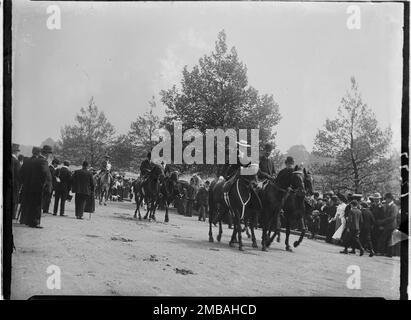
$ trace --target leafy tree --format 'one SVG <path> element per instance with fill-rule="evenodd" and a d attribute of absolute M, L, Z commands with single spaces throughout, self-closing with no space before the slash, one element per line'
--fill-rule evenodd
<path fill-rule="evenodd" d="M 89 101 L 87 108 L 81 108 L 80 113 L 75 117 L 76 124 L 71 126 L 67 124 L 61 131 L 61 140 L 59 144 L 61 148 L 60 153 L 63 158 L 69 160 L 73 163 L 80 164 L 83 160 L 88 160 L 91 166 L 97 166 L 101 161 L 108 148 L 112 143 L 115 132 L 114 128 L 110 122 L 106 118 L 103 112 L 100 112 L 95 104 L 93 97 Z"/>
<path fill-rule="evenodd" d="M 114 141 L 112 145 L 109 147 L 108 151 L 111 157 L 111 162 L 115 165 L 114 170 L 133 170 L 136 166 L 136 162 L 134 150 L 133 146 L 128 135 L 123 135 L 118 136 Z"/>
<path fill-rule="evenodd" d="M 182 72 L 181 89 L 174 85 L 171 89 L 161 91 L 161 101 L 166 105 L 166 116 L 162 124 L 172 133 L 172 121 L 182 121 L 183 130 L 194 128 L 198 129 L 203 133 L 208 129 L 259 129 L 260 146 L 276 137 L 272 127 L 277 125 L 281 118 L 278 105 L 274 100 L 273 96 L 266 94 L 260 95 L 258 90 L 248 85 L 247 70 L 246 66 L 240 61 L 235 46 L 228 50 L 225 31 L 220 31 L 215 46 L 215 51 L 200 58 L 198 64 L 193 67 L 191 71 L 185 66 Z"/>
<path fill-rule="evenodd" d="M 351 190 L 357 193 L 366 191 L 373 188 L 376 183 L 383 182 L 391 172 L 387 171 L 387 155 L 389 155 L 392 133 L 390 129 L 383 130 L 379 128 L 376 118 L 373 112 L 362 100 L 356 80 L 352 76 L 351 81 L 351 88 L 342 99 L 338 111 L 338 117 L 333 120 L 327 119 L 324 128 L 318 131 L 315 139 L 314 150 L 316 154 L 326 157 L 330 157 L 335 160 L 321 167 L 320 173 L 327 179 L 334 179 L 334 187 L 343 190 Z"/>
<path fill-rule="evenodd" d="M 155 134 L 155 130 L 157 130 L 160 126 L 160 121 L 159 117 L 154 114 L 154 109 L 156 108 L 156 104 L 154 96 L 149 102 L 149 110 L 141 116 L 138 116 L 136 120 L 131 123 L 130 128 L 128 135 L 135 157 L 134 160 L 134 166 L 139 167 L 140 163 L 146 156 L 147 151 L 151 150 L 158 142 L 158 138 Z"/>

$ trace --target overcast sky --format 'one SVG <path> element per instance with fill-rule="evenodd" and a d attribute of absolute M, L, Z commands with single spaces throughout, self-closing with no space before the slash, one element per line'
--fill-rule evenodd
<path fill-rule="evenodd" d="M 13 141 L 22 144 L 38 145 L 49 136 L 56 140 L 60 137 L 60 128 L 66 124 L 72 124 L 81 107 L 85 107 L 91 96 L 119 133 L 127 133 L 131 121 L 148 109 L 148 102 L 154 94 L 158 105 L 158 114 L 164 114 L 164 107 L 159 100 L 159 91 L 179 82 L 183 65 L 194 66 L 199 58 L 213 49 L 219 31 L 226 30 L 228 46 L 236 46 L 240 60 L 247 64 L 249 83 L 262 93 L 272 94 L 279 104 L 282 119 L 277 128 L 277 145 L 283 153 L 292 145 L 303 144 L 311 151 L 315 135 L 326 119 L 335 117 L 340 100 L 350 85 L 350 76 L 356 76 L 364 100 L 374 111 L 381 126 L 393 128 L 395 148 L 400 149 L 400 135 L 402 72 L 402 4 L 363 3 L 359 5 L 361 12 L 361 30 L 349 30 L 346 25 L 348 4 L 340 3 L 210 3 L 77 3 L 58 3 L 61 9 L 61 30 L 48 30 L 47 25 L 47 6 L 54 3 L 20 2 L 13 2 Z"/>

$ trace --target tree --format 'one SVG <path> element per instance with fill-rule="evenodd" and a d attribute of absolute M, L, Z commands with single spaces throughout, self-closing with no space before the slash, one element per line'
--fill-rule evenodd
<path fill-rule="evenodd" d="M 111 156 L 111 162 L 115 165 L 114 170 L 132 170 L 136 168 L 136 159 L 133 146 L 130 140 L 129 136 L 123 134 L 118 136 L 114 141 L 112 145 L 109 147 L 108 151 Z"/>
<path fill-rule="evenodd" d="M 146 157 L 146 153 L 154 147 L 157 142 L 158 144 L 158 138 L 155 134 L 155 130 L 159 129 L 160 125 L 160 120 L 158 116 L 154 115 L 154 109 L 156 108 L 156 104 L 154 96 L 153 96 L 151 101 L 149 101 L 149 110 L 141 116 L 138 116 L 136 120 L 131 123 L 129 133 L 129 140 L 132 146 L 133 150 L 135 154 L 135 160 L 138 166 L 141 161 Z"/>
<path fill-rule="evenodd" d="M 114 128 L 110 122 L 106 118 L 103 112 L 100 112 L 95 104 L 93 96 L 89 102 L 87 108 L 81 108 L 79 114 L 77 114 L 75 118 L 76 124 L 71 126 L 67 125 L 61 130 L 61 139 L 60 143 L 61 149 L 61 156 L 71 161 L 80 165 L 83 160 L 88 160 L 91 166 L 95 166 L 99 164 L 113 140 L 115 132 Z"/>
<path fill-rule="evenodd" d="M 338 117 L 333 120 L 327 119 L 323 129 L 319 130 L 316 136 L 314 146 L 314 153 L 326 157 L 330 157 L 335 160 L 321 167 L 321 173 L 327 179 L 334 179 L 334 183 L 338 189 L 351 190 L 357 193 L 373 189 L 376 183 L 383 182 L 391 172 L 386 165 L 387 155 L 389 156 L 392 133 L 390 129 L 383 130 L 378 127 L 378 123 L 373 112 L 362 100 L 356 80 L 353 76 L 351 79 L 351 88 L 342 99 L 338 111 Z"/>
<path fill-rule="evenodd" d="M 187 129 L 198 129 L 204 134 L 206 129 L 259 129 L 260 146 L 267 142 L 272 141 L 275 137 L 273 130 L 280 120 L 279 107 L 271 94 L 260 95 L 256 89 L 248 85 L 247 68 L 239 59 L 235 46 L 228 50 L 226 42 L 226 35 L 224 30 L 219 33 L 215 46 L 215 51 L 200 58 L 198 64 L 189 71 L 186 65 L 182 72 L 181 89 L 174 85 L 171 89 L 161 91 L 161 100 L 166 106 L 166 116 L 163 123 L 171 133 L 173 121 L 182 121 L 183 131 Z"/>

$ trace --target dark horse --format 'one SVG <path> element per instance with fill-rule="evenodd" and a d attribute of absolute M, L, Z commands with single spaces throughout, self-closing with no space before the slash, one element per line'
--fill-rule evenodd
<path fill-rule="evenodd" d="M 153 164 L 152 168 L 148 174 L 146 180 L 140 180 L 135 183 L 134 190 L 136 197 L 136 201 L 137 207 L 134 216 L 135 218 L 137 210 L 139 214 L 139 219 L 141 219 L 140 210 L 140 206 L 142 198 L 147 206 L 147 211 L 144 219 L 149 218 L 149 222 L 151 219 L 155 220 L 155 212 L 158 205 L 159 200 L 160 196 L 160 187 L 164 180 L 164 171 L 162 166 L 158 164 Z"/>
<path fill-rule="evenodd" d="M 161 183 L 160 188 L 160 196 L 159 200 L 160 204 L 163 204 L 165 208 L 165 222 L 169 222 L 168 209 L 169 205 L 177 198 L 179 194 L 178 183 L 178 171 L 174 171 L 170 173 L 170 176 L 164 178 L 164 181 Z"/>
<path fill-rule="evenodd" d="M 215 180 L 210 184 L 209 193 L 209 241 L 212 242 L 214 241 L 212 233 L 212 224 L 219 223 L 219 232 L 216 239 L 221 242 L 222 228 L 222 220 L 224 216 L 232 218 L 234 226 L 232 236 L 229 245 L 233 246 L 238 236 L 239 250 L 243 250 L 241 231 L 241 222 L 250 221 L 250 225 L 253 247 L 258 247 L 257 244 L 254 232 L 254 216 L 255 210 L 250 210 L 250 208 L 255 207 L 255 202 L 251 185 L 249 178 L 251 176 L 242 176 L 237 174 L 237 176 L 230 188 L 225 179 L 219 179 Z"/>
<path fill-rule="evenodd" d="M 313 191 L 312 186 L 312 177 L 310 173 L 304 169 L 303 171 L 294 171 L 291 176 L 290 186 L 284 185 L 280 185 L 276 182 L 269 181 L 262 190 L 261 194 L 263 208 L 262 213 L 263 222 L 262 245 L 262 250 L 266 251 L 274 239 L 280 232 L 280 211 L 283 209 L 286 232 L 286 236 L 285 243 L 287 252 L 292 250 L 289 244 L 290 226 L 292 221 L 297 220 L 300 226 L 301 231 L 299 239 L 292 246 L 297 247 L 302 241 L 306 231 L 305 219 L 306 203 L 305 198 L 307 194 L 311 195 Z M 274 234 L 270 237 L 271 232 L 274 228 Z"/>

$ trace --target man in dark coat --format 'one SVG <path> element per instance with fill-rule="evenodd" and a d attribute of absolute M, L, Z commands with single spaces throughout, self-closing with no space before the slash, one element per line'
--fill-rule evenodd
<path fill-rule="evenodd" d="M 292 175 L 294 171 L 294 159 L 290 156 L 288 156 L 285 161 L 285 163 L 286 167 L 281 170 L 278 174 L 276 178 L 276 182 L 281 186 L 290 186 L 291 184 L 292 179 Z"/>
<path fill-rule="evenodd" d="M 382 197 L 381 197 L 380 193 L 376 193 L 369 197 L 371 201 L 370 209 L 373 215 L 376 222 L 380 220 L 384 219 L 385 213 L 384 207 L 381 202 Z M 380 226 L 376 224 L 372 231 L 372 240 L 375 245 L 375 250 L 377 253 L 379 249 L 378 247 L 378 243 L 381 236 L 383 230 L 383 226 Z"/>
<path fill-rule="evenodd" d="M 141 162 L 140 169 L 141 177 L 145 180 L 146 176 L 147 177 L 151 170 L 153 165 L 152 166 L 151 156 L 151 152 L 148 152 L 147 154 L 147 158 Z"/>
<path fill-rule="evenodd" d="M 259 161 L 259 165 L 258 178 L 261 180 L 274 180 L 275 172 L 274 162 L 273 159 L 269 158 L 270 155 L 272 151 L 272 145 L 270 144 L 266 144 L 264 150 L 264 154 L 260 157 Z"/>
<path fill-rule="evenodd" d="M 361 211 L 358 207 L 358 203 L 357 200 L 353 200 L 350 205 L 350 209 L 347 220 L 346 229 L 346 234 L 344 238 L 344 250 L 340 252 L 346 254 L 348 253 L 348 247 L 351 245 L 352 249 L 350 253 L 356 254 L 354 253 L 357 246 L 360 250 L 360 256 L 364 255 L 364 250 L 359 238 L 360 234 L 360 226 L 362 222 L 362 215 Z"/>
<path fill-rule="evenodd" d="M 12 157 L 11 161 L 12 169 L 12 218 L 16 220 L 19 194 L 20 190 L 21 183 L 20 182 L 19 174 L 21 166 L 17 156 L 17 154 L 20 150 L 18 144 L 13 143 L 12 146 Z"/>
<path fill-rule="evenodd" d="M 368 205 L 366 202 L 362 202 L 361 205 L 362 219 L 362 223 L 360 233 L 363 243 L 365 243 L 368 248 L 370 252 L 369 256 L 371 257 L 375 255 L 371 234 L 373 229 L 375 225 L 375 220 L 373 215 L 368 207 Z"/>
<path fill-rule="evenodd" d="M 56 169 L 59 164 L 59 162 L 57 159 L 53 159 L 52 163 L 49 166 L 50 171 L 52 178 L 52 186 L 53 188 L 51 192 L 44 192 L 43 199 L 43 205 L 42 210 L 43 208 L 43 213 L 49 213 L 49 209 L 52 196 L 53 192 L 54 189 L 55 191 L 57 186 L 56 173 Z"/>
<path fill-rule="evenodd" d="M 75 171 L 72 178 L 72 192 L 75 193 L 75 214 L 77 219 L 83 219 L 83 215 L 86 203 L 89 198 L 93 193 L 95 188 L 94 181 L 92 174 L 88 169 L 88 162 L 84 161 L 82 165 L 82 169 Z"/>
<path fill-rule="evenodd" d="M 37 157 L 33 156 L 30 160 L 25 161 L 21 169 L 21 174 L 20 174 L 23 186 L 22 220 L 21 222 L 31 227 L 38 228 L 43 228 L 40 226 L 43 192 L 51 192 L 52 188 L 52 179 L 48 164 L 48 160 L 52 153 L 52 148 L 46 144 L 41 150 L 41 154 Z"/>
<path fill-rule="evenodd" d="M 55 199 L 54 206 L 53 215 L 57 215 L 59 202 L 60 202 L 60 216 L 67 216 L 64 214 L 65 208 L 65 203 L 68 197 L 71 188 L 72 176 L 71 172 L 69 168 L 70 163 L 68 161 L 64 161 L 62 167 L 58 169 L 56 173 L 56 177 L 59 181 L 56 186 L 55 195 Z"/>
<path fill-rule="evenodd" d="M 389 257 L 392 257 L 392 249 L 389 245 L 392 233 L 397 227 L 397 223 L 398 209 L 394 202 L 393 196 L 390 192 L 385 195 L 386 204 L 385 207 L 385 216 L 382 220 L 377 220 L 377 225 L 382 226 L 383 230 L 379 240 L 379 245 L 378 243 L 379 251 L 379 255 L 384 254 Z"/>

